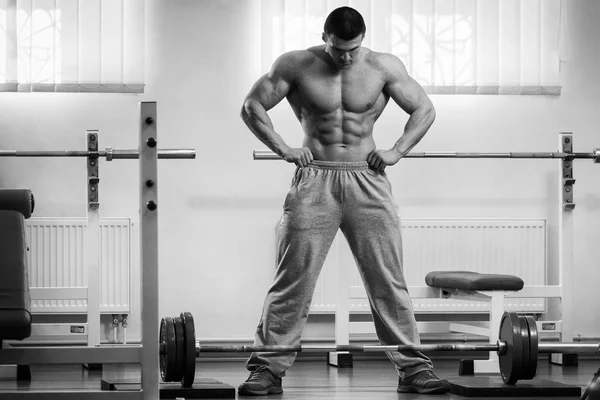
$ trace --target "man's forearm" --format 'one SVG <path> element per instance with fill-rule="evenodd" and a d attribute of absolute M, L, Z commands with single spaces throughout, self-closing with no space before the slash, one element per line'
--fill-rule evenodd
<path fill-rule="evenodd" d="M 416 109 L 410 116 L 405 126 L 404 132 L 400 139 L 394 145 L 393 149 L 402 156 L 406 155 L 423 138 L 435 119 L 435 110 L 432 105 L 428 106 L 423 106 Z"/>
<path fill-rule="evenodd" d="M 254 100 L 247 100 L 244 105 L 241 112 L 241 116 L 244 122 L 256 137 L 271 150 L 280 156 L 283 156 L 283 154 L 289 147 L 285 142 L 280 135 L 275 132 L 272 122 L 267 113 L 261 105 Z"/>

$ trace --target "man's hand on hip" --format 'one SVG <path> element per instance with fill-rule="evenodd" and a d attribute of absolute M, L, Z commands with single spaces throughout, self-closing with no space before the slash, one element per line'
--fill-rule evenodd
<path fill-rule="evenodd" d="M 367 157 L 367 162 L 371 168 L 383 173 L 386 167 L 395 164 L 402 158 L 401 154 L 394 150 L 380 150 L 374 149 Z"/>
<path fill-rule="evenodd" d="M 304 167 L 309 166 L 307 165 L 315 159 L 310 149 L 306 147 L 301 148 L 290 148 L 282 154 L 282 158 L 286 161 L 290 163 L 295 163 L 299 167 Z"/>

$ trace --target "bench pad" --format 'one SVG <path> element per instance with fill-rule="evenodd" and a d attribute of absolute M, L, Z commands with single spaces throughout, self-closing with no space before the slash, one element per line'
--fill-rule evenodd
<path fill-rule="evenodd" d="M 517 291 L 523 289 L 524 283 L 522 279 L 514 275 L 492 274 L 484 274 L 468 271 L 432 271 L 426 275 L 425 280 L 427 285 L 438 288 L 466 290 L 485 290 L 489 291 L 500 290 L 504 290 Z"/>
<path fill-rule="evenodd" d="M 0 336 L 0 340 L 23 340 L 31 335 L 31 321 L 29 287 L 27 264 L 27 248 L 25 238 L 24 217 L 20 211 L 0 210 Z"/>
<path fill-rule="evenodd" d="M 35 201 L 32 192 L 28 189 L 0 189 L 0 210 L 11 210 L 20 212 L 23 216 L 26 219 L 30 218 L 35 208 Z"/>

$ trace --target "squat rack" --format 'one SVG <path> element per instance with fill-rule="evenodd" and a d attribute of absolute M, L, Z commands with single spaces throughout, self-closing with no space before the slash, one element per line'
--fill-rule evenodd
<path fill-rule="evenodd" d="M 139 151 L 131 150 L 116 150 L 96 151 L 97 135 L 94 131 L 88 131 L 88 151 L 80 152 L 33 152 L 1 151 L 0 156 L 35 157 L 88 157 L 89 190 L 89 209 L 93 210 L 97 205 L 97 174 L 93 175 L 97 157 L 116 158 L 139 158 L 139 176 L 140 194 L 139 198 L 140 226 L 140 257 L 142 304 L 142 345 L 100 345 L 99 340 L 87 347 L 66 346 L 60 347 L 6 348 L 0 350 L 0 365 L 61 364 L 141 364 L 142 378 L 141 390 L 121 392 L 107 391 L 81 391 L 67 390 L 25 391 L 21 386 L 14 390 L 0 392 L 0 400 L 31 399 L 54 400 L 79 400 L 83 397 L 88 400 L 112 399 L 117 400 L 155 400 L 159 398 L 159 333 L 157 328 L 159 320 L 158 309 L 158 193 L 157 158 L 195 158 L 195 150 L 157 150 L 157 102 L 142 102 L 140 106 L 140 124 Z M 94 268 L 90 268 L 89 275 L 93 276 Z M 89 298 L 94 299 L 93 294 L 88 292 Z M 90 333 L 95 329 L 91 326 Z"/>

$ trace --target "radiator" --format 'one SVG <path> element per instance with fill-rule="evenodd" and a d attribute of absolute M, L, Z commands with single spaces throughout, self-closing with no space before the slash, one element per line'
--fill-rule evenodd
<path fill-rule="evenodd" d="M 32 312 L 57 314 L 66 313 L 86 313 L 87 303 L 86 299 L 78 299 L 81 289 L 87 287 L 88 277 L 85 263 L 86 227 L 87 223 L 85 218 L 31 218 L 26 221 L 25 232 L 29 249 L 28 256 L 30 289 L 32 293 L 36 291 L 51 294 L 41 299 L 37 296 L 32 295 Z M 101 313 L 130 313 L 130 274 L 131 220 L 125 218 L 121 219 L 100 219 L 100 274 L 99 278 L 100 292 L 100 305 Z"/>
<path fill-rule="evenodd" d="M 485 273 L 513 274 L 522 278 L 526 285 L 544 285 L 546 281 L 546 250 L 547 244 L 545 219 L 466 219 L 462 220 L 450 219 L 402 219 L 404 271 L 408 286 L 425 286 L 425 277 L 428 272 L 436 270 L 466 270 Z M 311 312 L 317 313 L 322 312 L 326 313 L 335 311 L 337 281 L 339 273 L 349 274 L 350 286 L 363 286 L 355 264 L 354 259 L 343 235 L 338 233 L 326 260 L 313 297 Z M 413 305 L 416 312 L 455 311 L 468 311 L 473 309 L 471 302 L 463 300 L 443 299 L 413 299 Z M 526 299 L 512 298 L 507 300 L 506 308 L 512 311 L 543 312 L 546 304 L 544 299 Z M 356 312 L 369 312 L 368 301 L 353 299 L 349 310 Z"/>

